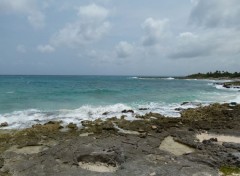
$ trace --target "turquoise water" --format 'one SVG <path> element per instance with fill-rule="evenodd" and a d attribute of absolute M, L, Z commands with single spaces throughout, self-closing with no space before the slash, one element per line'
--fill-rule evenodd
<path fill-rule="evenodd" d="M 140 79 L 136 77 L 126 76 L 0 76 L 0 122 L 5 121 L 9 122 L 10 126 L 19 128 L 25 125 L 32 124 L 34 120 L 40 122 L 44 122 L 50 119 L 56 120 L 60 119 L 67 123 L 73 121 L 73 122 L 80 121 L 84 119 L 106 118 L 112 115 L 119 116 L 123 109 L 134 109 L 139 114 L 153 111 L 161 113 L 165 115 L 174 116 L 178 116 L 174 108 L 180 106 L 181 103 L 186 101 L 191 102 L 198 102 L 205 103 L 231 101 L 235 99 L 239 96 L 239 92 L 218 89 L 213 85 L 213 81 L 199 80 L 159 79 L 161 78 L 151 79 Z M 137 111 L 140 107 L 148 108 L 147 112 Z M 103 117 L 102 112 L 110 111 L 109 116 Z"/>

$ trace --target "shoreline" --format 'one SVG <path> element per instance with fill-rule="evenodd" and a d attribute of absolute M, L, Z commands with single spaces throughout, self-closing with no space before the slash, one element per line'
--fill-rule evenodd
<path fill-rule="evenodd" d="M 240 149 L 240 143 L 224 142 L 220 145 L 217 140 L 212 138 L 201 141 L 197 138 L 197 134 L 207 134 L 227 135 L 234 136 L 240 139 L 240 105 L 229 106 L 229 104 L 213 104 L 208 106 L 192 109 L 182 110 L 180 118 L 168 118 L 156 113 L 150 113 L 139 117 L 139 120 L 129 121 L 122 118 L 111 118 L 104 121 L 100 119 L 93 121 L 82 121 L 83 128 L 78 128 L 76 124 L 70 123 L 67 130 L 63 128 L 60 123 L 51 121 L 43 125 L 35 125 L 31 128 L 3 133 L 0 129 L 0 175 L 9 176 L 14 174 L 19 175 L 29 176 L 33 174 L 40 175 L 44 173 L 48 175 L 54 174 L 65 175 L 102 175 L 138 175 L 142 173 L 146 175 L 160 175 L 164 173 L 168 173 L 168 175 L 183 175 L 204 174 L 219 175 L 219 171 L 232 170 L 239 167 L 240 159 L 238 152 Z M 166 145 L 176 146 L 175 148 L 167 147 L 163 147 Z"/>

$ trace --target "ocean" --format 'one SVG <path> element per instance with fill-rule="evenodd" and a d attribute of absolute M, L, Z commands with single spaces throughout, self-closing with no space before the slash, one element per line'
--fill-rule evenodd
<path fill-rule="evenodd" d="M 137 114 L 142 115 L 151 112 L 155 112 L 170 117 L 180 117 L 180 113 L 175 108 L 181 108 L 185 109 L 199 106 L 200 104 L 205 105 L 216 102 L 222 103 L 225 102 L 240 102 L 240 94 L 239 90 L 225 89 L 221 86 L 214 84 L 216 80 L 193 80 L 166 78 L 145 78 L 129 76 L 0 76 L 0 123 L 6 122 L 10 125 L 4 128 L 11 129 L 19 129 L 29 127 L 37 123 L 45 123 L 51 120 L 57 121 L 62 120 L 64 125 L 72 122 L 80 125 L 82 120 L 93 120 L 99 118 L 105 119 L 115 116 L 119 118 L 123 115 L 122 111 L 131 109 L 135 112 L 124 114 L 128 120 L 133 120 Z M 183 102 L 190 102 L 182 105 Z"/>

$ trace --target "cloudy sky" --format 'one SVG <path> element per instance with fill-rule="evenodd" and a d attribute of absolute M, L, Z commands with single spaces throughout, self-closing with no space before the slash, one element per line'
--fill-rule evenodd
<path fill-rule="evenodd" d="M 125 0 L 80 0 L 0 0 L 0 74 L 64 74 L 83 75 L 184 75 L 192 73 L 220 70 L 235 71 L 240 71 L 240 4 L 239 0 L 146 0 L 137 0 L 133 1 Z"/>

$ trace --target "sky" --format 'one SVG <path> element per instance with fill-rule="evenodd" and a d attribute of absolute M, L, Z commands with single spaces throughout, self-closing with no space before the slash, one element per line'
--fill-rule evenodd
<path fill-rule="evenodd" d="M 233 72 L 240 71 L 240 0 L 132 0 L 80 0 L 0 0 L 0 74 L 27 75 L 163 75 L 171 75 L 175 76 L 201 72 L 220 70 Z"/>

